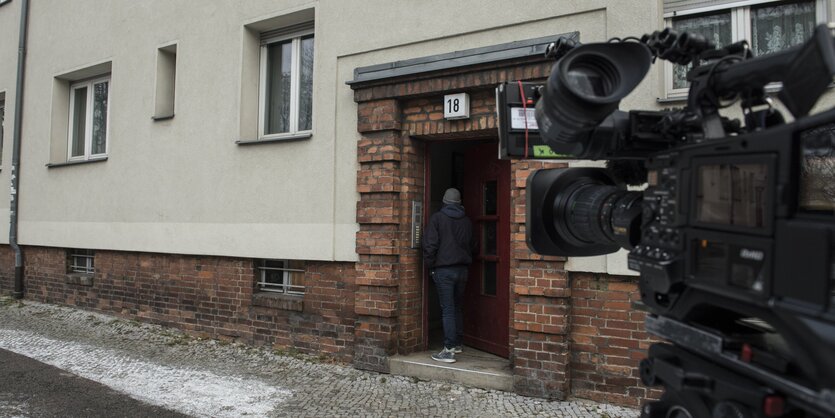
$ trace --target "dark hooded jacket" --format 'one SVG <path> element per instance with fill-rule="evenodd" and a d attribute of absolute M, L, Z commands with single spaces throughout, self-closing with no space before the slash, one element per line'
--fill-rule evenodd
<path fill-rule="evenodd" d="M 441 210 L 431 216 L 425 232 L 423 250 L 425 264 L 431 268 L 447 266 L 460 266 L 470 264 L 476 247 L 472 232 L 472 223 L 465 215 L 463 206 L 456 204 L 450 204 L 444 206 Z"/>

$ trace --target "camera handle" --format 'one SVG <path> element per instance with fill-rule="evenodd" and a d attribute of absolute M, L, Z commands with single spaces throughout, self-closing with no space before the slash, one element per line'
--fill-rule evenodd
<path fill-rule="evenodd" d="M 780 52 L 745 60 L 742 56 L 729 55 L 712 63 L 695 68 L 687 75 L 692 84 L 688 98 L 688 107 L 698 112 L 701 117 L 706 139 L 724 138 L 726 133 L 722 127 L 718 112 L 720 100 L 742 96 L 750 108 L 761 106 L 765 96 L 763 89 L 769 83 L 782 82 L 783 87 L 777 96 L 795 118 L 806 116 L 830 83 L 835 72 L 835 42 L 828 26 L 818 25 L 812 37 L 805 43 Z M 765 123 L 779 123 L 782 119 L 774 116 L 774 109 L 765 114 L 766 118 Z M 747 128 L 763 127 L 756 124 Z M 754 118 L 764 115 L 755 113 Z"/>
<path fill-rule="evenodd" d="M 763 94 L 756 97 L 744 98 L 741 104 L 744 116 L 746 126 L 751 130 L 755 130 L 766 129 L 773 126 L 784 124 L 785 120 L 782 114 L 774 108 L 772 99 Z"/>

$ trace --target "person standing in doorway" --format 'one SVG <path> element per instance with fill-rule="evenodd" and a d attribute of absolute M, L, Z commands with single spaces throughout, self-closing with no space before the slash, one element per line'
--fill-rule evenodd
<path fill-rule="evenodd" d="M 459 190 L 451 187 L 445 191 L 443 198 L 444 207 L 431 216 L 426 230 L 423 250 L 425 262 L 436 285 L 441 306 L 444 335 L 444 349 L 431 357 L 437 361 L 451 363 L 455 362 L 455 354 L 462 352 L 463 319 L 462 301 L 468 275 L 468 267 L 471 263 L 475 245 L 472 232 L 472 222 L 466 217 Z"/>

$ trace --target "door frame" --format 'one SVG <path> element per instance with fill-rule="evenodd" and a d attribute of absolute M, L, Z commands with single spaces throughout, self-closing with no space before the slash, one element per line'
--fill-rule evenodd
<path fill-rule="evenodd" d="M 423 221 L 423 229 L 427 225 L 432 214 L 430 209 L 431 201 L 431 185 L 433 161 L 431 157 L 433 147 L 454 142 L 465 142 L 472 141 L 474 147 L 484 137 L 437 141 L 424 141 L 424 162 Z M 428 270 L 423 262 L 422 250 L 421 246 L 422 303 L 423 309 L 421 320 L 423 343 L 423 350 L 429 350 L 429 314 L 430 310 L 429 301 L 430 279 Z M 507 333 L 507 349 L 509 354 L 512 343 L 511 336 L 512 306 L 510 269 L 512 253 L 509 248 L 511 242 L 508 242 L 508 259 L 503 268 L 507 270 L 507 290 L 508 294 L 506 310 L 508 314 L 507 323 L 503 331 Z M 508 228 L 511 228 L 512 206 L 512 201 L 507 201 L 510 206 L 508 218 L 500 221 L 506 223 Z M 512 183 L 512 173 L 510 173 L 510 182 Z M 498 148 L 498 141 L 495 146 Z"/>

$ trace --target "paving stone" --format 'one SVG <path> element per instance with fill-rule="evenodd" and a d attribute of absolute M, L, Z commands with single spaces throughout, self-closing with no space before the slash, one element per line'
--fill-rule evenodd
<path fill-rule="evenodd" d="M 149 370 L 164 370 L 151 378 L 156 386 L 169 388 L 159 399 L 150 399 L 146 393 L 142 400 L 195 416 L 333 417 L 340 416 L 376 417 L 388 416 L 488 417 L 505 416 L 598 417 L 636 417 L 640 414 L 635 410 L 581 400 L 554 402 L 503 392 L 471 388 L 443 382 L 416 381 L 410 378 L 356 370 L 349 366 L 328 363 L 316 358 L 212 340 L 195 339 L 175 330 L 81 310 L 26 301 L 21 302 L 0 298 L 0 347 L 64 368 L 74 373 L 117 387 L 124 380 L 140 387 Z M 243 388 L 247 390 L 232 401 L 217 394 L 232 394 Z M 124 390 L 132 396 L 130 384 Z"/>

